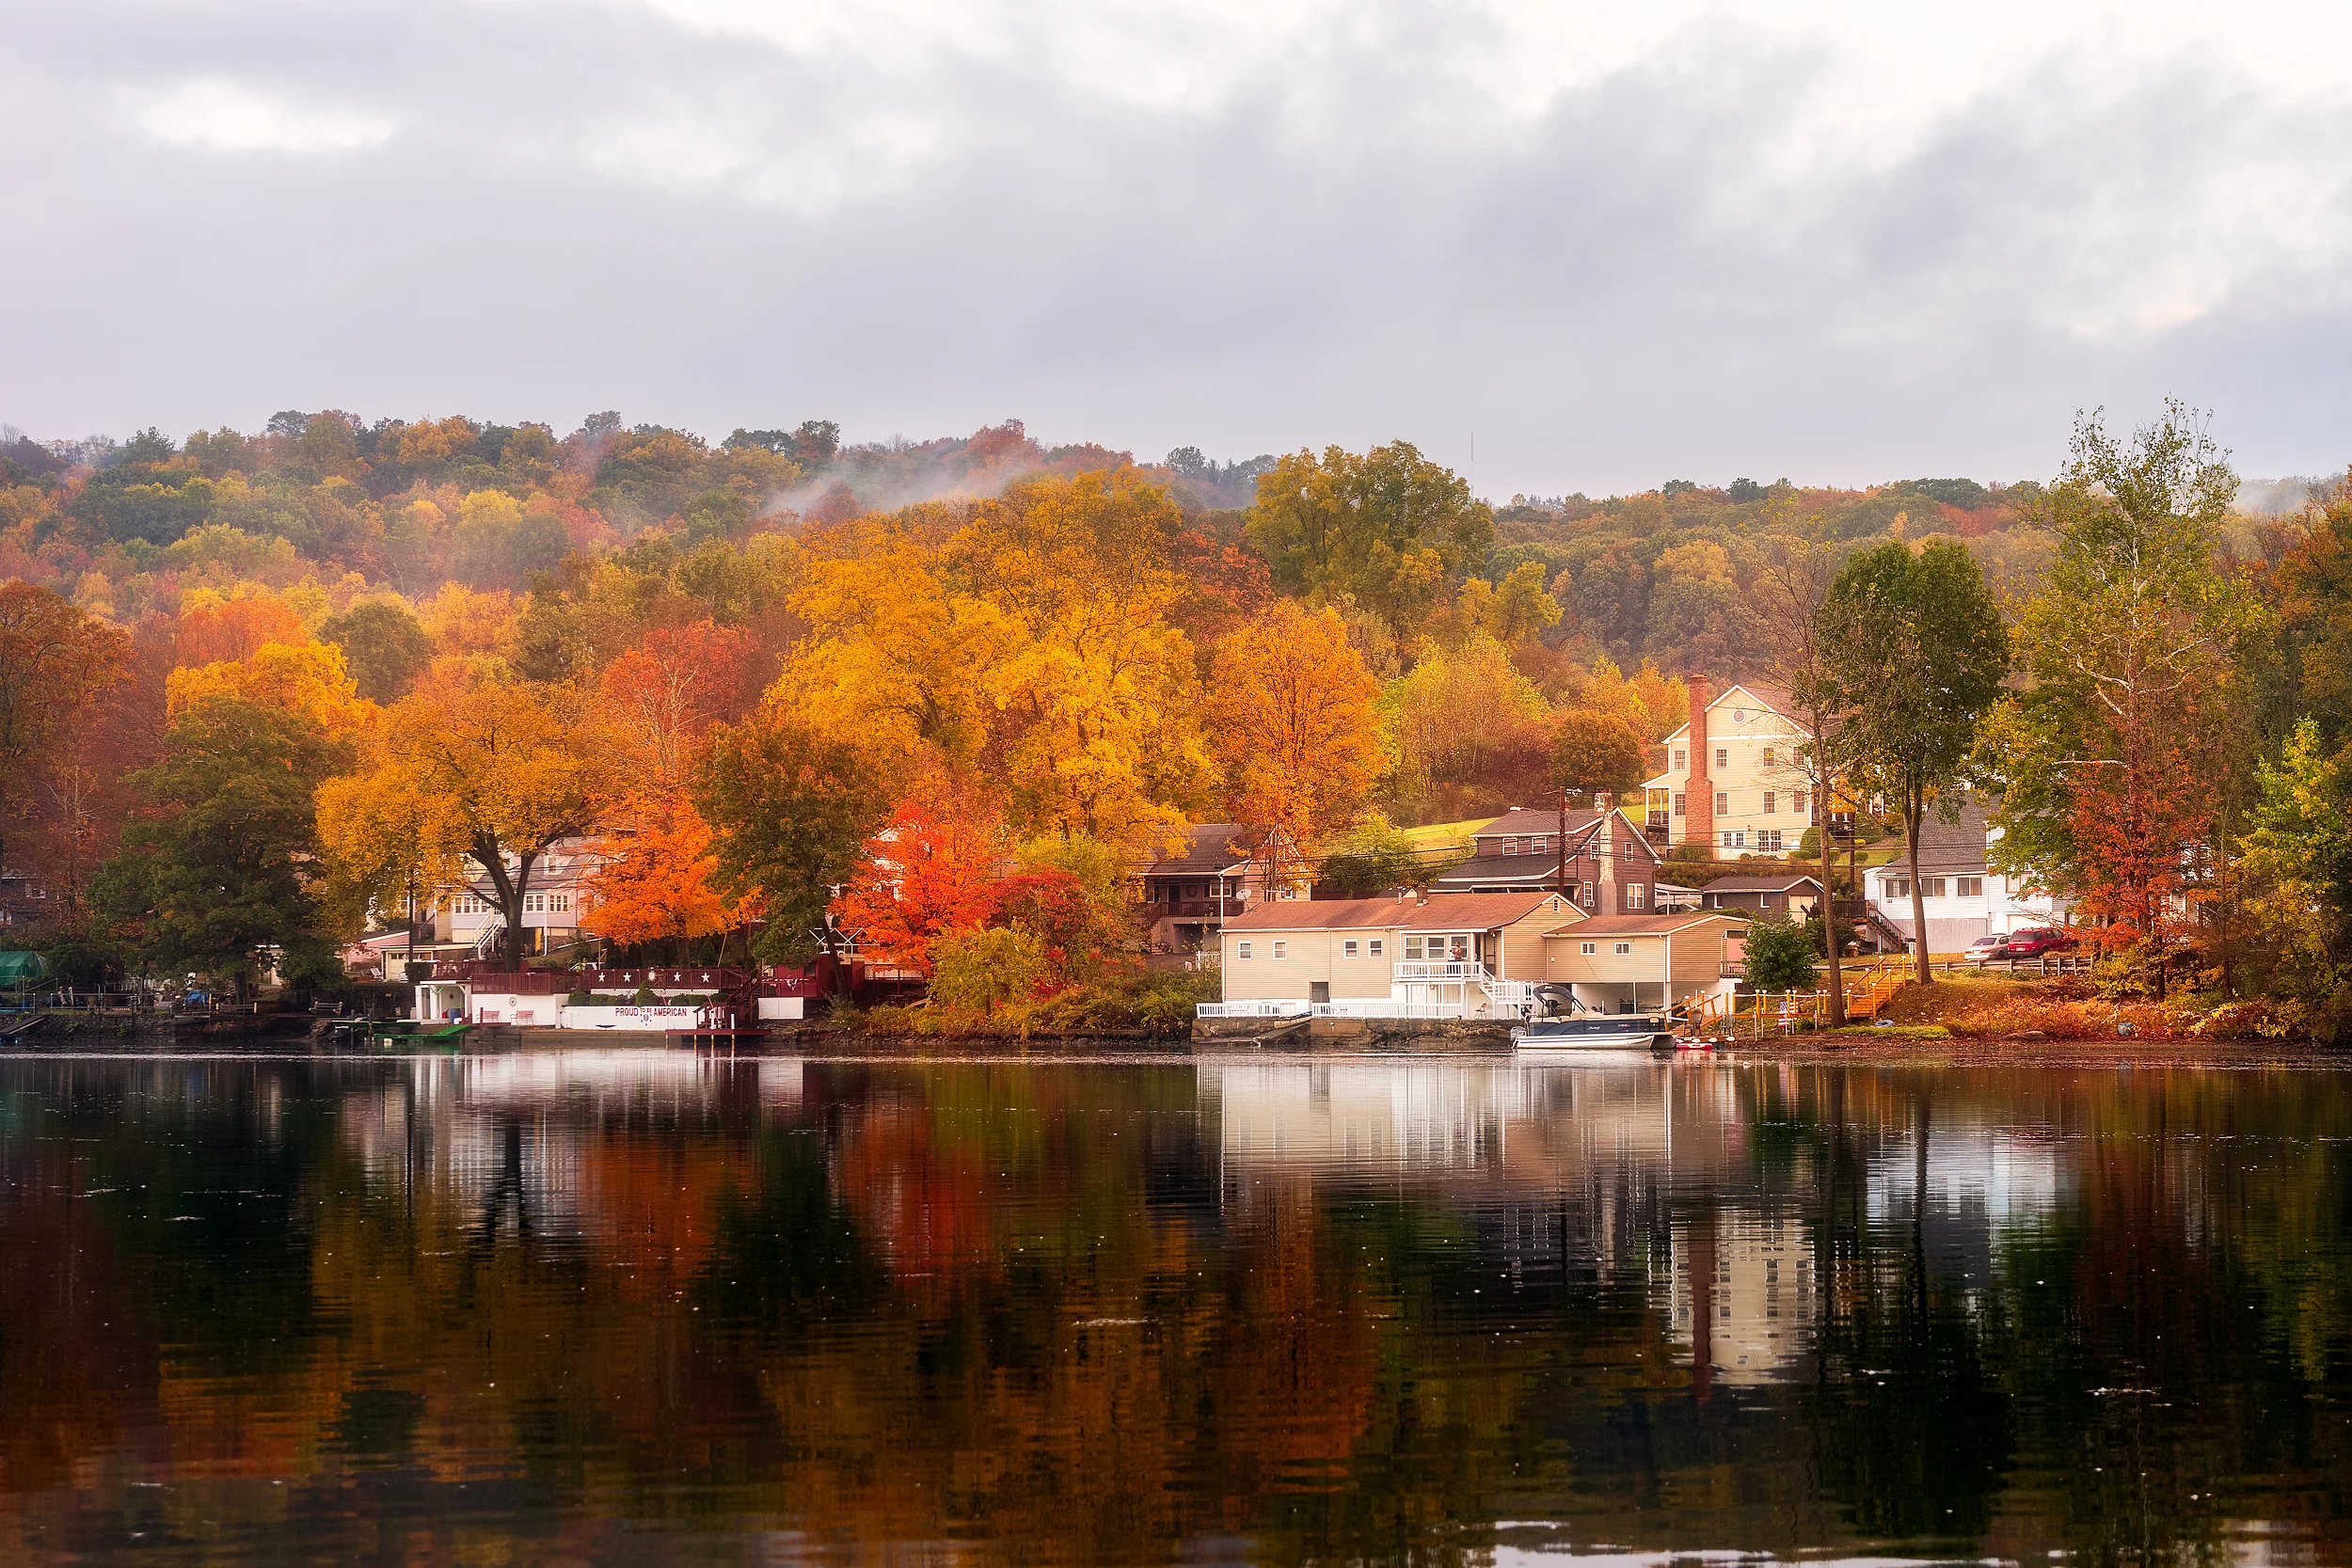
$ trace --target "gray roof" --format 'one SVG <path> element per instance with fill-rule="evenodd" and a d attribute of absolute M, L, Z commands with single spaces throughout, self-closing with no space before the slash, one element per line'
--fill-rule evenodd
<path fill-rule="evenodd" d="M 1941 822 L 1931 809 L 1920 829 L 1919 870 L 1922 875 L 1982 875 L 1986 869 L 1987 814 L 1981 806 L 1972 805 L 1962 809 L 1956 823 Z M 1909 865 L 1898 834 L 1896 859 L 1881 871 L 1908 876 Z"/>
<path fill-rule="evenodd" d="M 1805 884 L 1819 894 L 1822 886 L 1818 878 L 1807 874 L 1789 874 L 1775 877 L 1740 876 L 1718 879 L 1708 883 L 1700 891 L 1708 893 L 1785 892 Z"/>

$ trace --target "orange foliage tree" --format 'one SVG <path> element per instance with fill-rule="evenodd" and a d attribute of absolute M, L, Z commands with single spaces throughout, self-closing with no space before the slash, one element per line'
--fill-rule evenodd
<path fill-rule="evenodd" d="M 711 884 L 717 870 L 711 830 L 681 798 L 668 822 L 644 825 L 630 838 L 599 844 L 600 861 L 586 880 L 592 907 L 581 917 L 581 926 L 618 943 L 632 945 L 668 940 L 679 942 L 678 959 L 684 960 L 683 943 L 689 939 L 722 933 L 740 923 L 738 906 L 718 894 Z"/>
<path fill-rule="evenodd" d="M 841 923 L 855 935 L 861 951 L 878 961 L 909 966 L 930 974 L 933 942 L 986 925 L 996 911 L 996 889 L 991 878 L 997 848 L 994 829 L 955 813 L 929 809 L 910 801 L 899 805 L 885 827 L 868 842 L 861 873 L 838 905 Z"/>
<path fill-rule="evenodd" d="M 296 612 L 278 598 L 257 596 L 207 603 L 193 602 L 182 611 L 174 633 L 175 661 L 181 668 L 246 659 L 266 644 L 300 645 L 311 640 Z"/>
<path fill-rule="evenodd" d="M 1335 610 L 1307 610 L 1288 599 L 1272 602 L 1218 645 L 1205 707 L 1213 748 L 1225 775 L 1229 808 L 1238 819 L 1259 826 L 1280 826 L 1304 844 L 1354 820 L 1388 763 L 1375 702 L 1377 689 Z"/>

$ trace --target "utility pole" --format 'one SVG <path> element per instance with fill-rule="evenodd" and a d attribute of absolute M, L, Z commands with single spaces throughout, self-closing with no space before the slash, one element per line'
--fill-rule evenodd
<path fill-rule="evenodd" d="M 1556 843 L 1558 855 L 1556 879 L 1556 888 L 1561 896 L 1572 902 L 1567 884 L 1567 871 L 1568 858 L 1565 830 L 1567 815 L 1567 792 L 1563 788 L 1557 795 L 1557 838 Z"/>

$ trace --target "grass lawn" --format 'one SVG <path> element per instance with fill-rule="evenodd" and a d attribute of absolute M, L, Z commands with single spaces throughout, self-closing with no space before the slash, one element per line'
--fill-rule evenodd
<path fill-rule="evenodd" d="M 1489 817 L 1430 825 L 1403 830 L 1404 834 L 1416 849 L 1423 851 L 1469 847 L 1472 833 L 1497 818 Z"/>

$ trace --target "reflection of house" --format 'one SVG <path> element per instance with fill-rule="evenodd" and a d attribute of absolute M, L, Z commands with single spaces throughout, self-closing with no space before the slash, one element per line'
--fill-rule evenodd
<path fill-rule="evenodd" d="M 2047 895 L 2032 891 L 1988 867 L 1987 847 L 1995 834 L 1981 805 L 1963 807 L 1955 823 L 1941 822 L 1931 813 L 1920 831 L 1918 880 L 1927 920 L 1929 950 L 1932 953 L 1960 953 L 1979 937 L 2047 924 L 2059 916 L 2056 904 Z M 1913 887 L 1908 857 L 1899 853 L 1892 863 L 1868 868 L 1864 874 L 1865 896 L 1873 911 L 1908 942 L 1913 933 Z"/>
<path fill-rule="evenodd" d="M 1600 811 L 1570 811 L 1564 819 L 1556 810 L 1517 809 L 1479 829 L 1472 838 L 1473 858 L 1449 870 L 1432 883 L 1433 891 L 1488 893 L 1561 890 L 1564 880 L 1561 866 L 1563 838 L 1566 847 L 1565 888 L 1574 903 L 1586 911 L 1612 914 L 1649 909 L 1659 856 L 1623 810 L 1609 808 L 1604 795 Z"/>
<path fill-rule="evenodd" d="M 1597 1012 L 1625 1012 L 1675 1006 L 1699 994 L 1728 995 L 1737 986 L 1736 941 L 1748 927 L 1745 918 L 1723 912 L 1703 911 L 1662 914 L 1598 916 L 1552 929 L 1544 935 L 1542 980 L 1571 985 L 1577 1001 Z"/>
<path fill-rule="evenodd" d="M 1671 1270 L 1664 1282 L 1670 1335 L 1692 1348 L 1695 1372 L 1705 1380 L 1734 1385 L 1760 1383 L 1793 1373 L 1808 1348 L 1809 1334 L 1820 1308 L 1821 1282 L 1816 1278 L 1810 1235 L 1804 1223 L 1793 1213 L 1726 1208 L 1695 1213 L 1677 1228 Z"/>
<path fill-rule="evenodd" d="M 1580 912 L 1554 894 L 1521 893 L 1262 903 L 1224 921 L 1221 944 L 1223 1004 L 1203 1006 L 1206 1018 L 1271 1012 L 1295 1017 L 1314 1010 L 1359 1017 L 1476 1018 L 1516 1016 L 1529 1002 L 1528 987 L 1543 976 L 1543 934 Z"/>
<path fill-rule="evenodd" d="M 1306 869 L 1287 836 L 1229 822 L 1196 824 L 1181 830 L 1181 845 L 1167 846 L 1133 873 L 1140 888 L 1142 916 L 1149 927 L 1150 947 L 1160 952 L 1195 952 L 1210 942 L 1226 917 L 1247 910 L 1253 899 L 1303 897 Z"/>
<path fill-rule="evenodd" d="M 1769 919 L 1804 919 L 1819 907 L 1823 893 L 1820 881 L 1810 875 L 1796 874 L 1763 877 L 1746 876 L 1724 878 L 1708 883 L 1701 893 L 1705 909 L 1742 911 Z"/>
<path fill-rule="evenodd" d="M 1386 1063 L 1205 1063 L 1199 1068 L 1200 1099 L 1216 1108 L 1221 1158 L 1231 1164 L 1287 1166 L 1325 1170 L 1384 1168 L 1427 1172 L 1499 1166 L 1506 1150 L 1505 1123 L 1525 1117 L 1525 1074 L 1505 1064 L 1468 1066 L 1456 1061 Z"/>
<path fill-rule="evenodd" d="M 1647 827 L 1651 836 L 1666 843 L 1708 846 L 1716 854 L 1777 853 L 1792 850 L 1818 813 L 1798 752 L 1812 737 L 1795 720 L 1786 694 L 1757 685 L 1734 683 L 1710 701 L 1705 676 L 1692 676 L 1690 720 L 1665 739 L 1666 769 L 1645 783 Z"/>

